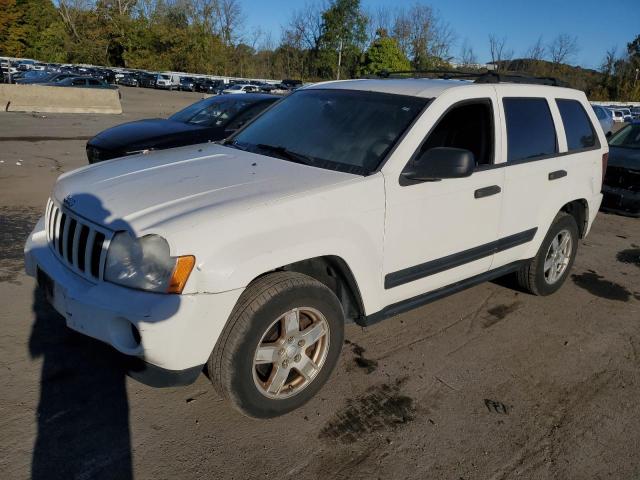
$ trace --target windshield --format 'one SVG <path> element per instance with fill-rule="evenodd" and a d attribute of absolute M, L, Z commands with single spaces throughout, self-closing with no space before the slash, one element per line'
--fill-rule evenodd
<path fill-rule="evenodd" d="M 610 146 L 635 149 L 640 149 L 640 124 L 635 124 L 631 125 L 628 125 L 615 134 L 609 141 Z"/>
<path fill-rule="evenodd" d="M 210 99 L 205 99 L 195 103 L 169 117 L 169 120 L 190 124 L 215 127 L 222 127 L 227 124 L 229 120 L 242 110 L 252 104 L 252 102 L 246 101 L 240 101 L 233 99 L 227 99 L 222 101 L 215 97 L 214 102 Z"/>
<path fill-rule="evenodd" d="M 298 91 L 277 104 L 235 136 L 232 145 L 255 152 L 280 158 L 296 156 L 306 158 L 307 163 L 318 167 L 365 175 L 374 171 L 407 128 L 428 103 L 428 99 L 400 95 L 350 90 L 326 89 L 310 89 Z"/>
<path fill-rule="evenodd" d="M 167 75 L 158 75 L 159 78 L 163 80 L 168 80 L 171 78 Z"/>

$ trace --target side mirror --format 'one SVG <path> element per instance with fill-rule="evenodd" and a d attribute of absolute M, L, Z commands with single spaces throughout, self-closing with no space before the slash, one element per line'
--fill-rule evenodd
<path fill-rule="evenodd" d="M 405 179 L 420 181 L 436 181 L 442 179 L 467 177 L 471 175 L 475 167 L 475 161 L 473 153 L 469 150 L 447 147 L 436 147 L 423 152 L 408 165 L 402 175 Z"/>

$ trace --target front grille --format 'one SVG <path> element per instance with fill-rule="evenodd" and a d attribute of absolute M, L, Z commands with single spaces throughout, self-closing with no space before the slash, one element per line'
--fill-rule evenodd
<path fill-rule="evenodd" d="M 94 224 L 65 209 L 58 207 L 50 198 L 48 202 L 45 214 L 45 226 L 49 246 L 59 259 L 68 267 L 78 274 L 93 282 L 103 279 L 107 248 L 113 234 L 109 230 Z"/>
<path fill-rule="evenodd" d="M 607 169 L 605 177 L 604 184 L 611 187 L 621 188 L 636 192 L 640 192 L 640 170 L 634 170 L 626 168 L 609 166 Z"/>

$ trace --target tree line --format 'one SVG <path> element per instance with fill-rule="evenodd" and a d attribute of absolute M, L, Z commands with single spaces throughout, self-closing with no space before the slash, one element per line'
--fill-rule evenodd
<path fill-rule="evenodd" d="M 316 0 L 290 12 L 285 24 L 277 34 L 257 28 L 248 29 L 241 0 L 56 0 L 0 0 L 0 55 L 28 57 L 50 62 L 67 63 L 83 63 L 160 71 L 166 70 L 258 78 L 293 78 L 312 81 L 375 74 L 382 70 L 421 70 L 451 68 L 452 62 L 470 70 L 477 68 L 477 57 L 472 46 L 465 39 L 457 56 L 452 52 L 459 39 L 451 26 L 428 4 L 418 2 L 408 7 L 382 7 L 375 10 L 365 10 L 359 0 Z M 517 60 L 505 37 L 490 34 L 488 41 L 492 61 L 498 68 L 560 77 L 598 99 L 640 100 L 637 72 L 640 67 L 640 35 L 630 42 L 624 52 L 608 51 L 599 71 L 587 70 L 567 65 L 580 49 L 575 38 L 563 33 L 545 44 L 541 37 Z"/>

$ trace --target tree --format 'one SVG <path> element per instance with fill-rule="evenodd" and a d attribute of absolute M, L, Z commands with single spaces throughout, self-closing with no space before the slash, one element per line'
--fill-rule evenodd
<path fill-rule="evenodd" d="M 560 34 L 551 41 L 548 47 L 550 58 L 553 63 L 557 65 L 567 63 L 578 53 L 579 49 L 576 36 L 573 37 L 567 34 Z"/>
<path fill-rule="evenodd" d="M 526 57 L 531 60 L 535 61 L 539 61 L 544 59 L 546 53 L 546 49 L 544 45 L 542 36 L 540 36 L 534 44 L 527 50 Z"/>
<path fill-rule="evenodd" d="M 322 32 L 319 42 L 320 46 L 319 65 L 319 74 L 327 76 L 331 71 L 338 80 L 342 75 L 344 70 L 348 77 L 356 74 L 363 48 L 366 41 L 366 18 L 360 8 L 360 0 L 334 0 L 322 14 Z"/>
<path fill-rule="evenodd" d="M 455 38 L 455 34 L 449 25 L 441 19 L 431 7 L 427 5 L 417 3 L 408 9 L 398 9 L 393 24 L 392 35 L 398 42 L 402 50 L 411 60 L 412 65 L 415 69 L 422 70 L 446 66 L 451 59 L 450 50 Z"/>
<path fill-rule="evenodd" d="M 472 66 L 477 64 L 478 62 L 477 58 L 472 46 L 471 46 L 466 38 L 462 45 L 461 49 L 460 58 L 460 62 L 463 66 L 467 67 Z"/>
<path fill-rule="evenodd" d="M 0 0 L 0 50 L 6 55 L 19 57 L 30 56 L 35 56 L 39 53 L 34 47 L 39 41 L 41 34 L 48 29 L 51 24 L 56 21 L 56 9 L 50 0 Z"/>
<path fill-rule="evenodd" d="M 323 0 L 308 4 L 302 9 L 294 11 L 288 24 L 282 31 L 280 46 L 277 50 L 277 56 L 286 73 L 285 78 L 317 76 L 320 42 L 323 32 L 323 24 L 322 13 L 328 7 Z"/>
<path fill-rule="evenodd" d="M 506 48 L 506 37 L 499 38 L 492 34 L 489 37 L 489 42 L 491 58 L 492 63 L 496 65 L 496 69 L 501 70 L 501 69 L 508 70 L 510 69 L 510 63 L 513 58 L 514 51 Z"/>
<path fill-rule="evenodd" d="M 405 71 L 411 68 L 410 62 L 399 47 L 396 40 L 388 36 L 385 30 L 379 30 L 378 34 L 376 39 L 365 53 L 360 72 L 362 75 L 373 74 L 377 74 L 383 71 Z"/>

